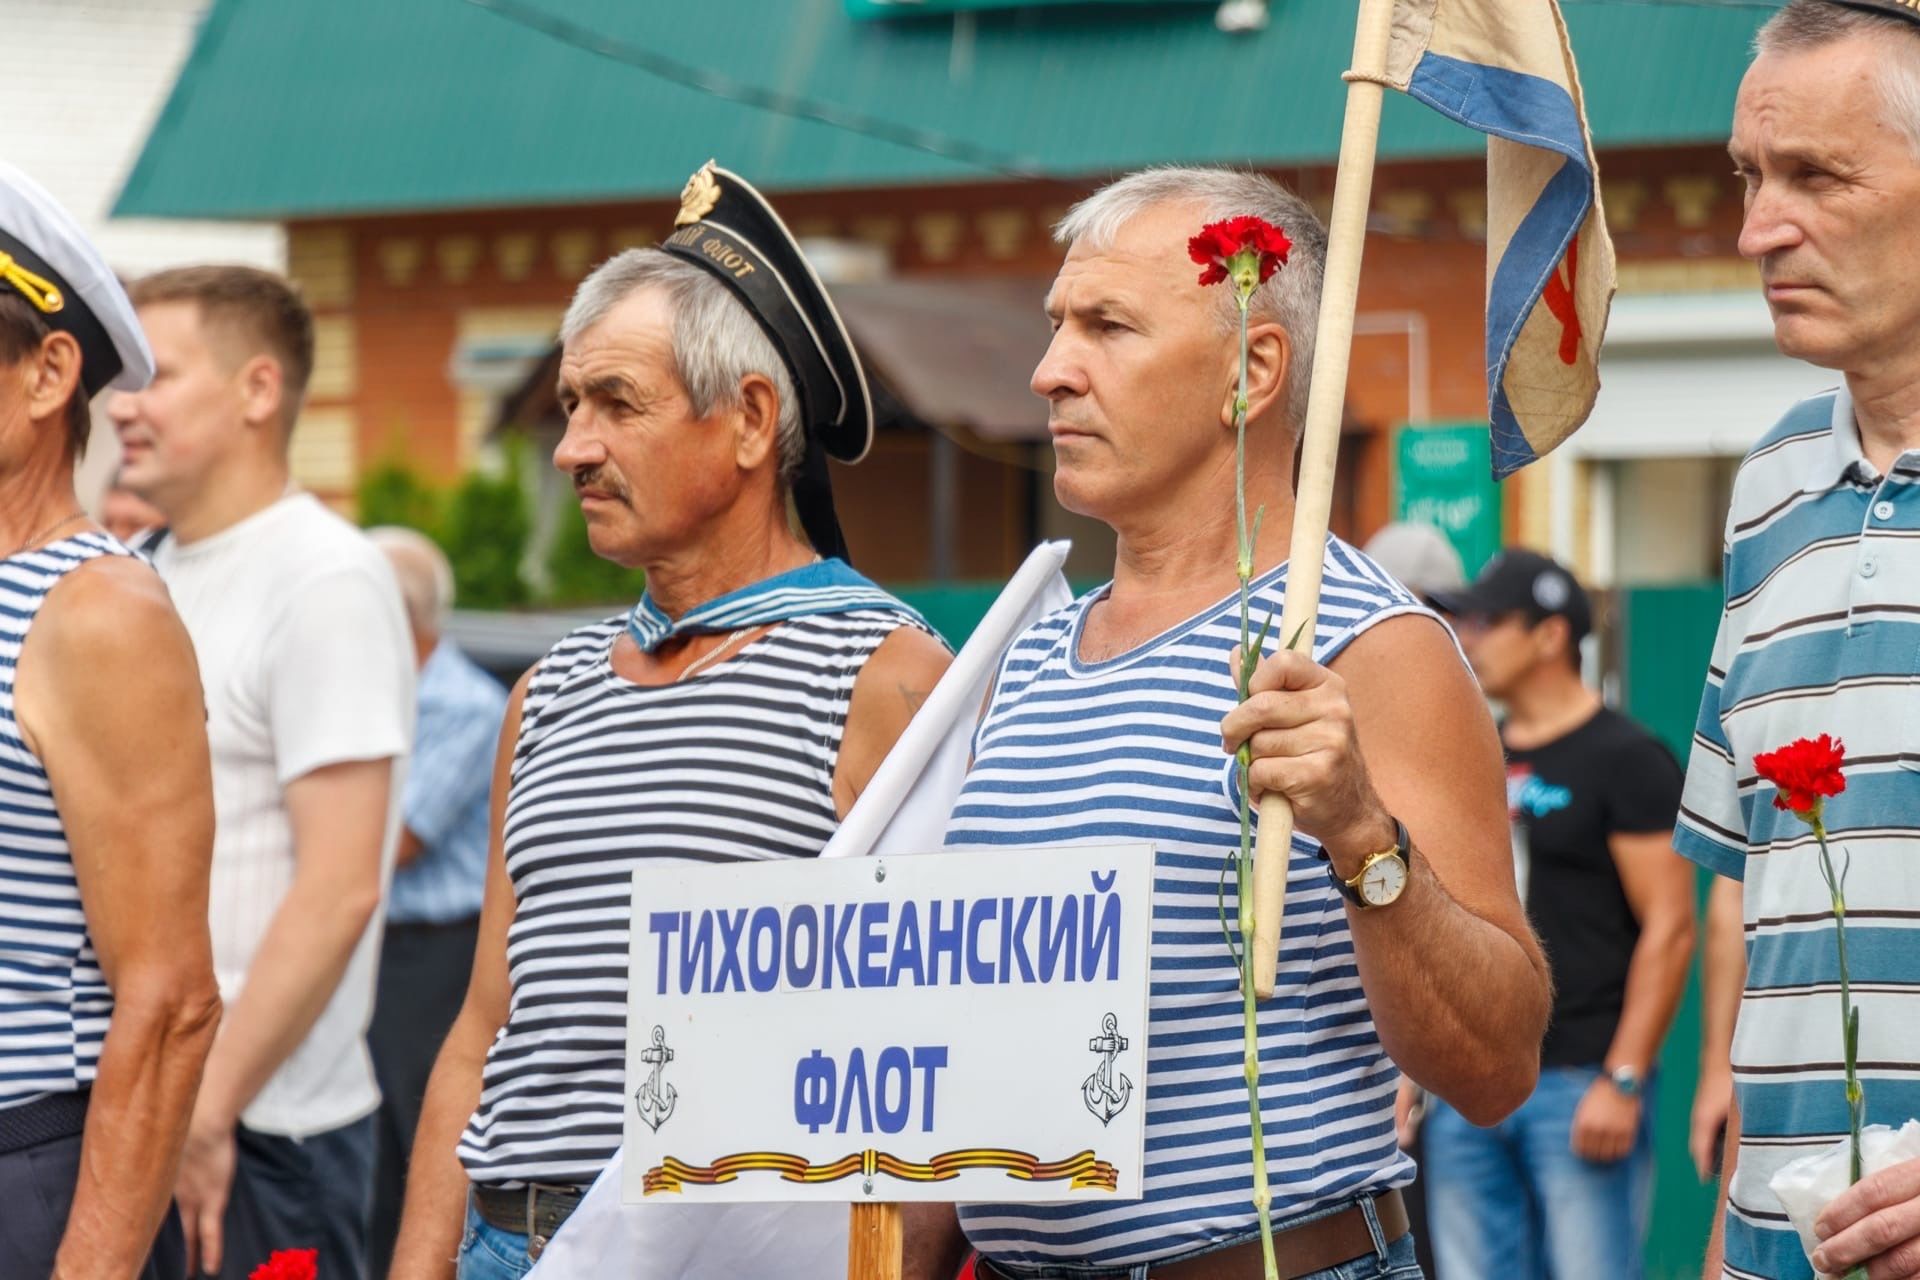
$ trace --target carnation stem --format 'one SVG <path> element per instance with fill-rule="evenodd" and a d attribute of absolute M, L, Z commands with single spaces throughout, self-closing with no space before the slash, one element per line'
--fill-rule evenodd
<path fill-rule="evenodd" d="M 1863 1178 L 1862 1132 L 1864 1116 L 1864 1092 L 1857 1074 L 1858 1042 L 1858 1010 L 1852 1005 L 1845 924 L 1844 871 L 1836 871 L 1828 845 L 1823 814 L 1817 809 L 1810 823 L 1817 842 L 1823 877 L 1828 885 L 1835 927 L 1841 1002 L 1842 1040 L 1849 1127 L 1849 1185 L 1857 1183 Z M 1867 1280 L 1865 1267 L 1856 1267 L 1848 1272 L 1846 1280 Z"/>
<path fill-rule="evenodd" d="M 1243 1071 L 1248 1091 L 1253 1173 L 1252 1201 L 1259 1219 L 1265 1280 L 1278 1280 L 1272 1232 L 1269 1185 L 1262 1119 L 1257 1012 L 1251 941 L 1254 929 L 1251 875 L 1253 848 L 1250 785 L 1251 748 L 1242 743 L 1236 754 L 1239 788 L 1240 846 L 1236 864 L 1241 940 L 1238 957 L 1243 1010 L 1244 1059 Z M 1250 678 L 1261 656 L 1253 647 L 1250 620 L 1250 585 L 1253 569 L 1253 536 L 1247 518 L 1245 468 L 1250 290 L 1235 289 L 1239 315 L 1239 376 L 1235 412 L 1236 442 L 1236 514 L 1237 518 L 1240 658 L 1235 670 L 1237 695 L 1243 703 L 1249 695 Z"/>

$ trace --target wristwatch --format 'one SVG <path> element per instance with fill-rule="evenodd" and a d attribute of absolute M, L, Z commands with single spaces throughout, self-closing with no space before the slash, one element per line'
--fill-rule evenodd
<path fill-rule="evenodd" d="M 1349 879 L 1342 879 L 1329 863 L 1329 873 L 1344 896 L 1360 909 L 1377 909 L 1392 905 L 1403 894 L 1410 877 L 1406 853 L 1410 845 L 1409 836 L 1403 824 L 1396 818 L 1394 822 L 1395 845 L 1370 855 L 1364 859 L 1358 872 Z"/>
<path fill-rule="evenodd" d="M 1609 1071 L 1608 1076 L 1615 1088 L 1625 1097 L 1637 1099 L 1642 1094 L 1643 1083 L 1640 1073 L 1632 1066 L 1624 1065 Z"/>

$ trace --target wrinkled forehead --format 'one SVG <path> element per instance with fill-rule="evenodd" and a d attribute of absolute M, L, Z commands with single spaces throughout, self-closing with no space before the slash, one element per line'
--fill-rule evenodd
<path fill-rule="evenodd" d="M 1204 290 L 1196 283 L 1200 268 L 1193 263 L 1187 251 L 1188 240 L 1199 232 L 1204 221 L 1197 205 L 1169 202 L 1146 207 L 1112 228 L 1102 228 L 1071 243 L 1046 299 L 1049 310 L 1070 304 L 1068 295 L 1089 291 L 1120 292 L 1157 301 L 1204 301 Z"/>
<path fill-rule="evenodd" d="M 593 373 L 623 372 L 636 377 L 653 377 L 674 372 L 674 317 L 670 301 L 660 288 L 643 288 L 628 294 L 590 325 L 563 341 L 560 365 L 562 382 L 587 370 Z"/>
<path fill-rule="evenodd" d="M 1750 65 L 1741 82 L 1736 101 L 1730 148 L 1738 155 L 1762 150 L 1858 157 L 1891 144 L 1913 155 L 1909 141 L 1899 129 L 1890 127 L 1896 106 L 1888 100 L 1886 87 L 1893 72 L 1905 70 L 1892 64 L 1895 58 L 1920 58 L 1913 49 L 1894 49 L 1863 35 L 1852 35 L 1816 47 L 1780 49 L 1760 54 Z"/>

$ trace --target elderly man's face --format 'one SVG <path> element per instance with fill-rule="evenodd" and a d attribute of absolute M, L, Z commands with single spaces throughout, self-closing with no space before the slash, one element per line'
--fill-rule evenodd
<path fill-rule="evenodd" d="M 724 407 L 705 419 L 696 419 L 674 365 L 671 309 L 659 289 L 642 289 L 622 301 L 564 349 L 559 374 L 559 403 L 568 416 L 565 434 L 554 452 L 554 465 L 572 477 L 595 554 L 630 568 L 691 545 L 738 490 L 734 432 L 727 430 Z"/>
<path fill-rule="evenodd" d="M 1855 36 L 1808 51 L 1765 54 L 1752 63 L 1739 92 L 1730 152 L 1745 186 L 1746 213 L 1739 244 L 1742 254 L 1758 262 L 1782 352 L 1820 366 L 1862 373 L 1890 360 L 1911 359 L 1920 325 L 1920 160 L 1907 136 L 1893 126 L 1875 77 L 1889 52 L 1881 43 L 1888 38 Z"/>
<path fill-rule="evenodd" d="M 1236 358 L 1233 342 L 1223 340 L 1214 292 L 1197 285 L 1198 270 L 1187 256 L 1186 243 L 1203 221 L 1193 206 L 1171 204 L 1148 209 L 1130 220 L 1105 249 L 1073 245 L 1045 301 L 1055 334 L 1030 383 L 1050 404 L 1048 425 L 1056 453 L 1055 494 L 1066 509 L 1113 524 L 1127 512 L 1164 498 L 1173 486 L 1215 461 L 1232 440 L 1220 422 L 1223 395 Z"/>

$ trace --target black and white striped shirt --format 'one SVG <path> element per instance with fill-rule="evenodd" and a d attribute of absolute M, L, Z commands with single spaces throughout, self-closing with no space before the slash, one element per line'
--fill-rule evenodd
<path fill-rule="evenodd" d="M 644 859 L 762 860 L 816 856 L 837 826 L 833 780 L 854 683 L 865 662 L 892 631 L 920 621 L 903 606 L 800 617 L 780 623 L 729 659 L 681 683 L 645 688 L 618 677 L 609 663 L 624 617 L 574 631 L 543 659 L 526 691 L 505 819 L 504 854 L 517 899 L 507 946 L 511 991 L 508 1019 L 487 1054 L 480 1102 L 457 1150 L 474 1183 L 506 1186 L 526 1182 L 584 1185 L 595 1177 L 621 1144 L 631 873 Z"/>
<path fill-rule="evenodd" d="M 86 532 L 0 560 L 0 1110 L 51 1094 L 76 1092 L 92 1085 L 113 1007 L 112 996 L 90 936 L 66 835 L 44 766 L 27 745 L 14 715 L 16 665 L 32 625 L 49 594 L 67 574 L 94 558 L 132 554 L 105 532 Z"/>

